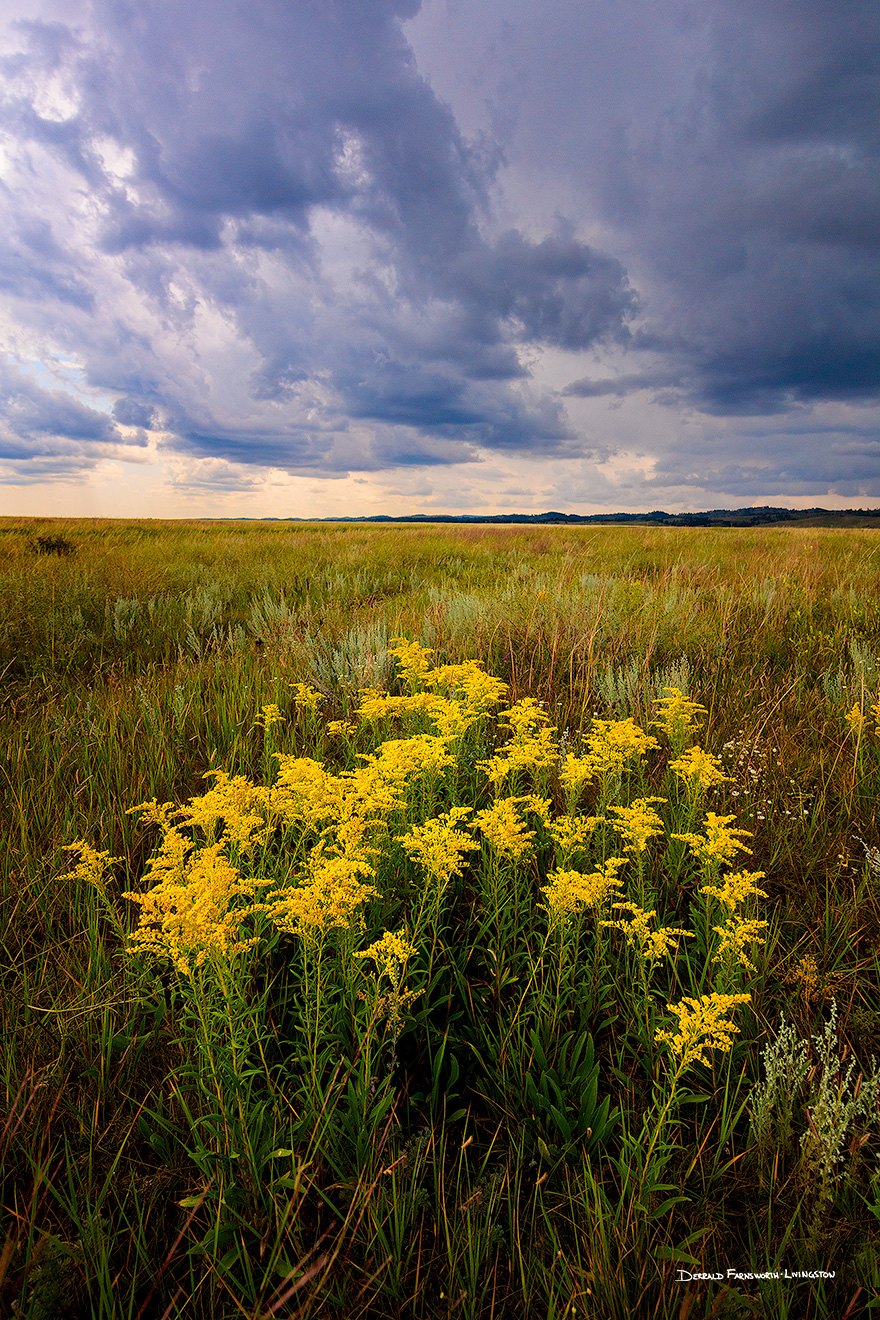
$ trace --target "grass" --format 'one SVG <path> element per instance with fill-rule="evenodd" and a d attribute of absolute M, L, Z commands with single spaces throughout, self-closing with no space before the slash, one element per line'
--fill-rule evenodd
<path fill-rule="evenodd" d="M 2 1038 L 0 1301 L 5 1314 L 39 1317 L 469 1316 L 860 1316 L 878 1308 L 877 1104 L 857 1112 L 879 1049 L 880 870 L 876 858 L 880 743 L 870 711 L 880 693 L 880 543 L 874 530 L 388 527 L 0 519 L 0 671 L 3 675 Z M 764 871 L 766 938 L 735 987 L 751 994 L 732 1047 L 684 1074 L 661 1130 L 670 1073 L 653 1031 L 676 1026 L 665 1005 L 714 988 L 691 852 L 670 835 L 700 827 L 684 821 L 665 744 L 613 801 L 663 794 L 664 836 L 651 842 L 646 873 L 663 923 L 696 931 L 656 973 L 644 1018 L 637 958 L 623 937 L 583 916 L 553 955 L 537 903 L 553 853 L 545 835 L 532 862 L 494 872 L 486 846 L 468 858 L 411 969 L 416 990 L 395 1043 L 376 1004 L 381 984 L 331 939 L 318 981 L 327 997 L 308 1015 L 316 974 L 296 936 L 260 926 L 262 944 L 223 975 L 187 979 L 127 952 L 138 908 L 121 894 L 140 890 L 162 832 L 128 813 L 138 802 L 184 802 L 204 792 L 209 769 L 271 783 L 271 747 L 343 769 L 401 727 L 328 736 L 324 720 L 356 720 L 361 687 L 401 689 L 389 639 L 411 636 L 448 664 L 474 658 L 509 685 L 508 701 L 542 700 L 568 751 L 582 752 L 594 718 L 648 722 L 665 685 L 679 687 L 708 710 L 701 740 L 732 777 L 703 804 L 751 832 L 749 868 Z M 398 844 L 387 848 L 360 948 L 411 919 L 420 872 Z M 507 736 L 490 720 L 462 748 L 454 780 L 399 828 L 463 802 L 481 811 L 492 802 L 478 765 Z M 782 1014 L 807 1049 L 810 1071 L 789 1102 L 781 1092 L 759 1132 L 750 1120 Z M 806 1132 L 831 1095 L 839 1128 L 861 1072 L 852 1118 L 833 1163 Z M 106 898 L 75 874 L 67 846 L 80 839 L 113 857 Z M 834 1270 L 829 1281 L 678 1281 L 680 1271 L 700 1272 Z M 325 698 L 320 721 L 296 709 L 294 683 L 309 683 Z M 286 721 L 270 733 L 259 726 L 260 707 L 276 703 Z M 601 1140 L 588 1133 L 603 1102 L 617 1121 Z M 288 863 L 269 849 L 260 863 L 268 877 Z M 561 812 L 564 794 L 551 774 L 545 794 Z M 845 718 L 856 704 L 867 719 L 856 729 Z M 826 1037 L 835 1004 L 834 1050 Z"/>

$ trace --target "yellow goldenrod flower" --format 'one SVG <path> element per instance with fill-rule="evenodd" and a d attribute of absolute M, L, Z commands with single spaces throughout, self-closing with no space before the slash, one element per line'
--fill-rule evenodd
<path fill-rule="evenodd" d="M 655 1033 L 657 1043 L 667 1043 L 679 1064 L 678 1073 L 696 1063 L 708 1064 L 711 1060 L 705 1051 L 713 1049 L 729 1052 L 732 1046 L 732 1038 L 741 1029 L 724 1016 L 739 1004 L 751 1002 L 751 994 L 728 995 L 715 993 L 697 999 L 686 997 L 678 1004 L 668 1003 L 667 1008 L 679 1018 L 678 1032 L 660 1030 Z"/>
<path fill-rule="evenodd" d="M 139 825 L 155 824 L 164 830 L 169 828 L 177 810 L 173 803 L 158 803 L 156 798 L 128 809 L 126 814 L 143 813 Z"/>
<path fill-rule="evenodd" d="M 481 830 L 483 838 L 499 854 L 511 860 L 517 860 L 529 854 L 532 850 L 535 837 L 534 832 L 528 831 L 517 810 L 518 804 L 529 799 L 517 798 L 504 798 L 498 800 L 489 808 L 477 814 L 474 818 L 474 825 Z"/>
<path fill-rule="evenodd" d="M 623 884 L 616 874 L 625 864 L 627 859 L 622 857 L 611 857 L 598 870 L 587 875 L 571 870 L 553 871 L 548 876 L 549 884 L 541 889 L 547 900 L 546 905 L 541 906 L 548 912 L 552 920 L 559 920 L 586 907 L 602 908 Z"/>
<path fill-rule="evenodd" d="M 484 672 L 478 661 L 468 661 L 464 663 L 439 666 L 424 676 L 425 685 L 435 691 L 444 690 L 455 699 L 456 704 L 463 702 L 465 709 L 470 713 L 478 716 L 486 713 L 499 703 L 508 690 L 508 684 Z"/>
<path fill-rule="evenodd" d="M 646 851 L 647 841 L 651 838 L 663 833 L 664 828 L 662 820 L 652 807 L 652 803 L 662 803 L 667 800 L 658 796 L 635 799 L 629 807 L 611 806 L 608 810 L 618 818 L 613 827 L 625 838 L 624 851 L 635 854 L 642 854 Z"/>
<path fill-rule="evenodd" d="M 462 737 L 479 718 L 478 713 L 458 703 L 435 697 L 430 713 L 430 717 L 440 737 L 447 743 Z"/>
<path fill-rule="evenodd" d="M 332 929 L 349 929 L 359 907 L 379 894 L 374 888 L 361 882 L 360 876 L 374 874 L 372 867 L 362 859 L 339 856 L 321 858 L 310 866 L 311 873 L 307 882 L 294 887 L 274 891 L 266 896 L 266 902 L 260 906 L 280 931 L 321 938 Z"/>
<path fill-rule="evenodd" d="M 865 723 L 865 719 L 861 707 L 856 703 L 845 717 L 847 723 L 852 733 L 857 736 L 862 733 Z"/>
<path fill-rule="evenodd" d="M 242 940 L 238 936 L 242 912 L 233 910 L 232 901 L 236 896 L 253 897 L 257 882 L 242 882 L 237 871 L 222 854 L 222 843 L 215 843 L 205 848 L 194 848 L 173 828 L 148 866 L 149 879 L 160 878 L 146 893 L 127 892 L 123 895 L 141 907 L 140 923 L 130 938 L 130 947 L 159 959 L 169 958 L 182 974 L 188 976 L 214 952 L 225 957 L 252 946 L 257 938 Z"/>
<path fill-rule="evenodd" d="M 745 920 L 738 915 L 733 915 L 725 923 L 723 927 L 713 927 L 713 931 L 720 936 L 718 948 L 712 960 L 715 963 L 731 963 L 736 962 L 754 972 L 758 971 L 745 954 L 745 945 L 752 943 L 762 946 L 766 940 L 758 933 L 768 927 L 768 922 L 761 920 Z"/>
<path fill-rule="evenodd" d="M 555 843 L 555 858 L 557 866 L 561 866 L 583 847 L 592 835 L 597 827 L 605 818 L 600 816 L 576 817 L 569 815 L 560 815 L 548 823 L 549 832 Z"/>
<path fill-rule="evenodd" d="M 321 823 L 332 819 L 340 813 L 344 794 L 344 782 L 342 778 L 329 774 L 321 763 L 311 758 L 275 754 L 278 770 L 271 792 L 270 802 L 273 810 L 288 824 L 300 823 L 313 829 Z"/>
<path fill-rule="evenodd" d="M 271 827 L 273 794 L 271 789 L 254 784 L 244 776 L 229 776 L 224 770 L 206 771 L 204 778 L 214 778 L 214 786 L 204 794 L 193 798 L 174 814 L 185 826 L 202 828 L 206 837 L 213 840 L 218 821 L 223 820 L 223 829 L 219 838 L 234 844 L 246 851 L 267 840 Z"/>
<path fill-rule="evenodd" d="M 324 695 L 309 685 L 302 683 L 295 683 L 294 703 L 297 709 L 313 715 L 317 715 L 319 705 L 325 701 Z"/>
<path fill-rule="evenodd" d="M 690 748 L 675 760 L 670 762 L 670 767 L 685 784 L 692 795 L 724 783 L 734 782 L 730 777 L 724 774 L 720 760 L 715 756 L 703 750 L 698 745 Z"/>
<path fill-rule="evenodd" d="M 365 950 L 354 953 L 354 958 L 359 960 L 370 959 L 374 961 L 379 975 L 390 975 L 393 971 L 400 975 L 408 959 L 416 954 L 417 950 L 399 934 L 385 931 L 381 939 L 375 942 Z"/>
<path fill-rule="evenodd" d="M 336 721 L 330 721 L 327 725 L 327 732 L 332 736 L 350 737 L 356 730 L 356 726 L 353 722 L 345 720 L 340 720 Z"/>
<path fill-rule="evenodd" d="M 398 719 L 402 717 L 428 714 L 432 712 L 437 704 L 437 698 L 432 692 L 417 692 L 406 695 L 393 695 L 371 689 L 360 689 L 361 702 L 357 712 L 362 722 L 376 724 L 384 720 Z"/>
<path fill-rule="evenodd" d="M 612 904 L 613 910 L 627 910 L 632 914 L 630 921 L 608 920 L 600 922 L 600 926 L 621 930 L 625 935 L 628 945 L 651 965 L 677 950 L 681 938 L 694 938 L 693 932 L 677 928 L 665 927 L 651 930 L 651 922 L 657 915 L 656 910 L 646 911 L 631 902 L 623 901 Z"/>
<path fill-rule="evenodd" d="M 534 698 L 527 697 L 518 702 L 514 706 L 499 713 L 499 722 L 502 726 L 512 731 L 512 742 L 523 741 L 529 739 L 537 727 L 548 722 L 549 717 Z"/>
<path fill-rule="evenodd" d="M 392 1049 L 395 1048 L 402 1024 L 402 1011 L 417 996 L 418 992 L 400 990 L 407 960 L 417 952 L 416 948 L 399 935 L 386 931 L 381 939 L 365 950 L 354 954 L 355 959 L 370 959 L 377 965 L 375 973 L 377 984 L 384 975 L 391 982 L 391 992 L 378 1000 L 376 1007 L 379 1017 L 388 1017 L 392 1035 Z"/>
<path fill-rule="evenodd" d="M 77 840 L 73 844 L 65 845 L 63 850 L 79 854 L 80 861 L 68 873 L 69 878 L 79 880 L 95 888 L 103 897 L 107 897 L 105 872 L 110 866 L 123 860 L 117 857 L 112 857 L 108 851 L 99 852 L 83 840 Z"/>
<path fill-rule="evenodd" d="M 454 763 L 454 758 L 448 750 L 444 739 L 427 734 L 422 734 L 406 739 L 385 740 L 373 755 L 363 755 L 359 757 L 383 779 L 388 783 L 400 787 L 428 776 L 434 776 Z"/>
<path fill-rule="evenodd" d="M 452 876 L 461 872 L 463 854 L 480 846 L 456 826 L 473 810 L 468 807 L 455 807 L 443 815 L 429 820 L 422 825 L 412 827 L 405 835 L 399 836 L 399 841 L 409 856 L 418 862 L 426 873 L 440 886 L 445 886 Z"/>
<path fill-rule="evenodd" d="M 256 718 L 256 722 L 257 726 L 267 730 L 271 729 L 274 725 L 284 722 L 285 718 L 276 703 L 263 705 L 260 712 Z"/>
<path fill-rule="evenodd" d="M 594 719 L 587 739 L 588 759 L 591 764 L 592 775 L 603 781 L 622 773 L 644 758 L 648 750 L 658 748 L 659 744 L 654 737 L 645 733 L 631 718 L 617 721 L 606 721 Z"/>
<path fill-rule="evenodd" d="M 419 644 L 403 638 L 394 638 L 388 652 L 397 659 L 399 677 L 411 692 L 420 689 L 430 668 L 428 657 L 434 653 L 431 648 L 423 648 Z"/>
<path fill-rule="evenodd" d="M 664 692 L 669 694 L 654 701 L 658 718 L 651 722 L 651 727 L 656 727 L 665 732 L 676 754 L 683 750 L 691 733 L 702 726 L 702 722 L 696 719 L 697 714 L 707 714 L 707 708 L 699 704 L 686 699 L 679 688 L 664 687 Z"/>
<path fill-rule="evenodd" d="M 705 868 L 714 871 L 719 865 L 732 863 L 738 852 L 751 853 L 752 850 L 740 842 L 736 836 L 750 837 L 750 831 L 737 828 L 730 828 L 730 822 L 735 819 L 735 815 L 719 816 L 713 812 L 708 812 L 705 819 L 705 834 L 699 835 L 694 833 L 674 834 L 670 837 L 687 843 Z"/>
<path fill-rule="evenodd" d="M 716 886 L 708 885 L 701 887 L 700 893 L 712 896 L 724 905 L 728 912 L 732 912 L 738 903 L 743 902 L 752 897 L 767 897 L 766 892 L 756 887 L 758 880 L 765 878 L 765 872 L 730 872 Z"/>
<path fill-rule="evenodd" d="M 560 773 L 560 782 L 566 797 L 567 807 L 569 814 L 573 811 L 585 787 L 592 779 L 596 772 L 595 763 L 591 757 L 578 757 L 570 753 L 565 756 L 562 769 Z"/>

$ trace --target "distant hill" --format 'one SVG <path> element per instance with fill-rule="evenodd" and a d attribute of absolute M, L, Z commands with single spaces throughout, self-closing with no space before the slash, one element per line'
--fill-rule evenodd
<path fill-rule="evenodd" d="M 295 518 L 239 519 L 231 520 L 319 522 L 384 523 L 404 523 L 553 525 L 624 524 L 696 527 L 746 527 L 784 523 L 817 527 L 880 526 L 880 508 L 868 509 L 827 510 L 823 508 L 799 509 L 765 506 L 753 506 L 734 510 L 719 509 L 695 513 L 673 514 L 660 510 L 642 513 L 623 513 L 584 515 L 563 513 L 552 511 L 539 514 L 431 514 L 379 515 L 308 519 Z"/>

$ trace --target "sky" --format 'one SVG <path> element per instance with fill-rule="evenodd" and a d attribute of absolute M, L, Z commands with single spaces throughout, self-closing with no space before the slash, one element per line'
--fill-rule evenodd
<path fill-rule="evenodd" d="M 323 517 L 413 513 L 681 511 L 760 505 L 878 507 L 880 502 L 880 7 L 872 0 L 306 0 L 0 0 L 0 515 L 183 517 Z"/>

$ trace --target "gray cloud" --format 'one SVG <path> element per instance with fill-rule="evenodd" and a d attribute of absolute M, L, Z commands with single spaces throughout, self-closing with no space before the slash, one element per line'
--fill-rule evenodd
<path fill-rule="evenodd" d="M 162 451 L 202 465 L 196 484 L 233 490 L 247 467 L 324 474 L 471 463 L 485 450 L 569 461 L 629 447 L 618 417 L 629 407 L 650 438 L 654 482 L 710 491 L 767 480 L 770 489 L 871 484 L 880 468 L 871 435 L 845 437 L 847 411 L 880 401 L 880 10 L 864 0 L 624 0 L 615 6 L 560 0 L 548 11 L 523 0 L 441 1 L 330 0 L 318 5 L 271 0 L 247 11 L 234 0 L 197 0 L 173 11 L 160 0 L 94 0 L 79 7 L 43 0 L 42 19 L 22 0 L 23 21 L 10 30 L 18 49 L 3 56 L 0 119 L 9 163 L 0 190 L 0 294 L 18 358 L 62 356 L 81 366 L 84 390 L 37 392 L 14 380 L 1 400 L 9 452 L 91 464 L 102 445 L 121 443 L 115 424 L 158 432 Z M 763 419 L 774 457 L 753 453 L 744 418 Z M 95 389 L 113 403 L 113 417 L 88 406 Z M 811 440 L 810 426 L 828 424 L 829 443 Z M 658 407 L 674 421 L 653 428 Z M 589 417 L 589 440 L 572 419 Z"/>
<path fill-rule="evenodd" d="M 488 140 L 465 140 L 452 114 L 419 74 L 399 24 L 418 4 L 332 0 L 318 7 L 273 1 L 248 14 L 230 0 L 205 0 L 173 13 L 157 0 L 95 0 L 82 27 L 30 20 L 17 26 L 23 50 L 3 63 L 8 85 L 1 123 L 19 151 L 19 187 L 5 267 L 9 288 L 34 334 L 78 354 L 90 384 L 120 395 L 113 413 L 124 425 L 159 425 L 189 452 L 292 470 L 334 460 L 328 433 L 346 432 L 351 421 L 376 425 L 359 458 L 368 471 L 382 453 L 399 462 L 451 462 L 469 458 L 474 446 L 561 451 L 578 442 L 559 407 L 538 389 L 523 390 L 523 346 L 545 344 L 572 350 L 624 340 L 637 303 L 621 263 L 583 243 L 564 221 L 537 241 L 512 228 L 494 238 L 486 227 L 500 153 Z M 75 219 L 46 221 L 47 196 L 32 172 L 34 152 L 54 164 L 56 186 L 89 199 Z M 444 445 L 425 458 L 427 437 L 443 438 Z M 95 313 L 89 324 L 58 306 Z M 51 89 L 65 101 L 60 110 L 45 102 Z M 360 454 L 349 444 L 346 459 L 356 468 Z"/>

